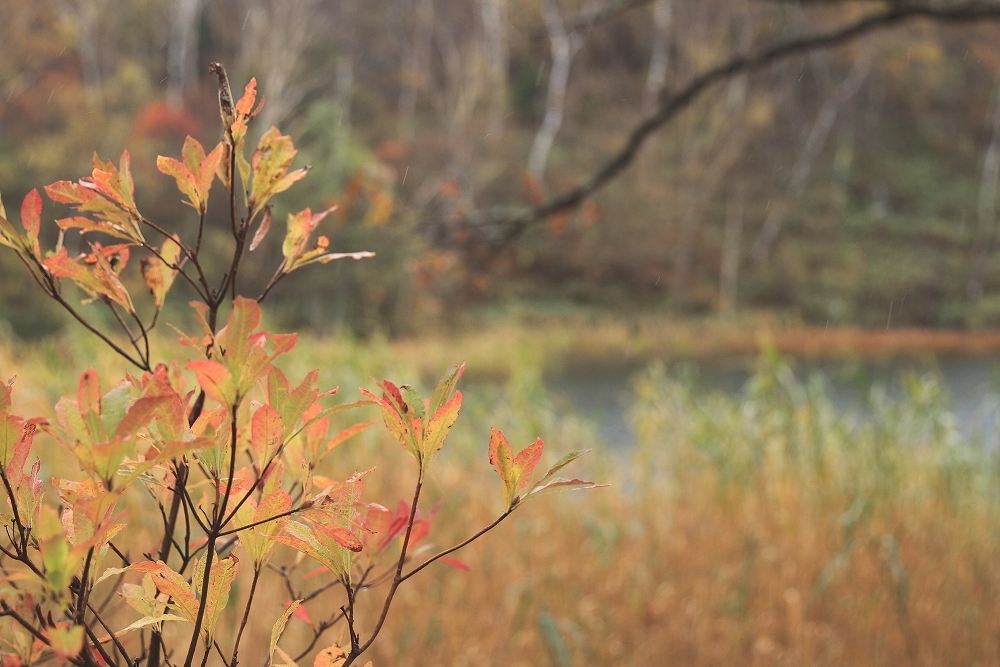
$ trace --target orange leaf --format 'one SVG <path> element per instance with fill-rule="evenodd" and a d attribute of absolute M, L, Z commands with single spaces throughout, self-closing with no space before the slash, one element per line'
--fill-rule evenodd
<path fill-rule="evenodd" d="M 544 444 L 541 438 L 537 438 L 536 441 L 517 454 L 513 461 L 513 464 L 519 480 L 518 488 L 524 488 L 527 484 L 535 467 L 540 460 L 544 449 Z"/>
<path fill-rule="evenodd" d="M 369 421 L 356 424 L 346 428 L 340 431 L 326 443 L 324 455 L 327 454 L 347 440 L 368 428 L 376 423 L 375 421 Z"/>
<path fill-rule="evenodd" d="M 257 461 L 262 465 L 272 457 L 282 443 L 283 427 L 281 416 L 275 408 L 269 405 L 264 405 L 254 413 L 251 423 L 251 445 Z"/>
<path fill-rule="evenodd" d="M 313 667 L 341 667 L 346 661 L 346 655 L 343 649 L 338 644 L 333 644 L 319 652 L 313 662 Z"/>
<path fill-rule="evenodd" d="M 201 162 L 200 169 L 194 172 L 197 178 L 199 193 L 203 203 L 207 205 L 212 183 L 215 177 L 222 160 L 226 155 L 226 148 L 225 144 L 220 142 Z"/>
<path fill-rule="evenodd" d="M 97 265 L 90 267 L 69 258 L 65 247 L 61 247 L 57 254 L 46 258 L 42 263 L 53 276 L 59 278 L 68 278 L 93 297 L 100 295 L 109 299 L 120 305 L 130 313 L 135 313 L 130 296 L 121 281 L 101 252 L 93 255 Z"/>
<path fill-rule="evenodd" d="M 309 238 L 321 220 L 337 207 L 331 207 L 314 215 L 309 207 L 295 214 L 289 214 L 287 221 L 287 229 L 282 248 L 282 252 L 285 259 L 284 272 L 289 272 L 297 268 L 297 260 L 306 250 Z"/>
<path fill-rule="evenodd" d="M 195 175 L 187 165 L 170 157 L 158 156 L 156 164 L 159 171 L 174 178 L 178 188 L 183 194 L 187 196 L 192 206 L 200 212 L 204 212 L 203 205 Z"/>
<path fill-rule="evenodd" d="M 101 396 L 98 377 L 96 371 L 91 367 L 82 374 L 78 385 L 77 398 L 78 407 L 81 415 L 86 415 L 89 411 L 99 415 L 101 412 Z"/>
<path fill-rule="evenodd" d="M 210 398 L 225 406 L 231 406 L 235 404 L 237 399 L 237 388 L 231 373 L 227 367 L 219 362 L 208 360 L 197 360 L 187 363 L 186 368 L 195 372 L 200 386 Z"/>
<path fill-rule="evenodd" d="M 256 99 L 256 89 L 257 83 L 255 78 L 251 78 L 245 87 L 244 93 L 240 100 L 236 103 L 235 108 L 237 113 L 243 116 L 249 115 Z"/>
<path fill-rule="evenodd" d="M 158 256 L 152 255 L 143 259 L 142 273 L 144 281 L 154 297 L 154 302 L 157 310 L 161 309 L 164 304 L 166 296 L 170 289 L 178 272 L 174 267 L 179 265 L 181 250 L 179 239 L 176 235 L 165 240 Z"/>
<path fill-rule="evenodd" d="M 23 199 L 21 207 L 21 222 L 27 234 L 27 238 L 36 257 L 40 257 L 41 254 L 39 244 L 40 219 L 42 208 L 42 200 L 37 190 L 33 188 Z"/>
<path fill-rule="evenodd" d="M 506 437 L 498 430 L 494 428 L 491 432 L 491 438 L 489 446 L 489 460 L 494 466 L 501 478 L 504 486 L 504 497 L 505 505 L 508 509 L 512 507 L 517 491 L 518 486 L 514 471 L 512 451 Z"/>
<path fill-rule="evenodd" d="M 420 456 L 420 448 L 412 429 L 400 414 L 396 407 L 384 398 L 381 398 L 362 388 L 361 393 L 367 398 L 379 405 L 382 410 L 383 420 L 387 428 L 406 450 L 419 460 Z"/>
<path fill-rule="evenodd" d="M 438 411 L 431 416 L 428 422 L 422 449 L 424 466 L 441 449 L 447 435 L 457 419 L 462 403 L 462 395 L 461 391 L 456 391 L 450 400 L 440 407 Z"/>

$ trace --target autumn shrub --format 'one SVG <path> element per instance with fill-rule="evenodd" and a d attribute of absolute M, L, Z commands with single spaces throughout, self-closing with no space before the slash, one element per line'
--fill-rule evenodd
<path fill-rule="evenodd" d="M 56 402 L 54 421 L 12 415 L 14 381 L 0 385 L 0 472 L 6 503 L 0 561 L 0 654 L 4 665 L 29 665 L 54 660 L 84 667 L 100 665 L 295 664 L 312 654 L 315 667 L 354 664 L 377 640 L 401 585 L 436 562 L 466 568 L 452 554 L 494 529 L 529 499 L 558 489 L 594 487 L 592 483 L 554 475 L 583 452 L 567 454 L 536 482 L 530 483 L 545 446 L 539 438 L 516 454 L 502 433 L 493 429 L 487 455 L 501 478 L 502 511 L 450 547 L 428 552 L 414 547 L 428 536 L 436 509 L 420 506 L 428 470 L 458 417 L 463 395 L 456 388 L 465 366 L 448 369 L 427 398 L 412 387 L 382 380 L 359 401 L 335 404 L 332 391 L 320 391 L 318 370 L 292 382 L 276 362 L 295 348 L 296 335 L 261 331 L 261 302 L 286 275 L 310 264 L 371 257 L 371 252 L 329 253 L 327 237 L 310 238 L 329 210 L 314 213 L 308 208 L 288 216 L 281 262 L 256 298 L 241 296 L 243 264 L 272 228 L 271 199 L 305 176 L 309 167 L 291 168 L 296 152 L 291 139 L 271 127 L 246 158 L 247 129 L 258 112 L 255 81 L 234 101 L 223 66 L 216 64 L 224 139 L 209 151 L 188 137 L 180 159 L 158 157 L 157 168 L 173 178 L 195 213 L 196 224 L 178 234 L 143 216 L 136 206 L 129 154 L 124 152 L 118 165 L 95 157 L 92 175 L 77 182 L 60 181 L 44 188 L 49 198 L 74 210 L 56 221 L 60 233 L 54 250 L 41 247 L 43 198 L 34 190 L 23 199 L 18 230 L 0 205 L 0 243 L 11 248 L 43 292 L 134 368 L 119 382 L 102 381 L 93 367 L 81 373 L 75 396 Z M 330 478 L 321 465 L 343 443 L 376 423 L 363 421 L 331 430 L 351 409 L 376 406 L 389 433 L 416 462 L 407 499 L 383 505 L 365 500 L 362 487 L 378 460 L 343 480 Z M 198 296 L 192 304 L 199 332 L 179 336 L 187 354 L 157 359 L 152 333 L 169 292 L 179 279 Z M 209 196 L 217 177 L 227 193 L 232 257 L 217 275 L 200 260 Z M 265 651 L 240 653 L 251 616 L 260 613 L 273 624 Z M 282 638 L 292 616 L 308 624 L 311 631 Z M 149 304 L 137 303 L 132 294 L 140 283 L 149 289 Z M 141 278 L 128 272 L 131 255 L 140 254 Z M 79 243 L 88 249 L 76 257 L 68 250 Z M 331 643 L 326 633 L 337 628 L 342 639 Z"/>

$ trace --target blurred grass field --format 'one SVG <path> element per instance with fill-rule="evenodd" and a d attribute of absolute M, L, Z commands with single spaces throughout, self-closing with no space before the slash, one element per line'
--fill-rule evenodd
<path fill-rule="evenodd" d="M 576 448 L 595 448 L 574 474 L 611 483 L 610 488 L 543 498 L 520 509 L 504 525 L 458 555 L 471 571 L 434 566 L 401 589 L 385 630 L 369 655 L 376 665 L 522 666 L 645 665 L 1000 665 L 1000 456 L 962 442 L 947 394 L 933 374 L 904 377 L 902 399 L 892 401 L 876 389 L 865 398 L 871 417 L 854 421 L 837 412 L 820 377 L 798 380 L 778 355 L 764 356 L 742 394 L 702 391 L 654 362 L 634 376 L 636 447 L 613 451 L 599 441 L 593 419 L 573 412 L 546 392 L 544 351 L 527 337 L 511 339 L 496 356 L 499 337 L 478 342 L 496 368 L 474 369 L 463 383 L 467 403 L 444 451 L 431 470 L 424 509 L 443 500 L 429 540 L 444 547 L 474 532 L 500 512 L 500 485 L 485 456 L 490 426 L 503 429 L 517 450 L 540 434 L 548 445 L 543 465 Z M 369 342 L 303 340 L 283 365 L 293 379 L 318 366 L 324 385 L 340 385 L 346 401 L 373 377 L 424 385 L 476 345 Z M 0 347 L 0 376 L 16 376 L 16 407 L 22 415 L 48 414 L 59 395 L 72 395 L 79 372 L 93 364 L 107 385 L 125 370 L 115 358 L 79 335 L 32 345 L 10 344 Z M 365 498 L 392 507 L 412 492 L 413 462 L 383 432 L 372 430 L 340 448 L 326 473 L 341 477 L 378 464 L 366 487 Z M 264 589 L 244 656 L 263 655 L 282 591 L 278 585 Z M 309 603 L 310 614 L 317 621 L 341 604 L 332 596 Z M 295 620 L 281 645 L 293 646 L 308 637 L 307 627 Z M 372 606 L 381 598 L 377 591 L 366 595 Z M 325 638 L 342 639 L 336 627 Z"/>

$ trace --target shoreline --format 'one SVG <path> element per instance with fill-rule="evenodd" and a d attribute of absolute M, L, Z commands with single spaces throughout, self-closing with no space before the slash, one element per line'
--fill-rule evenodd
<path fill-rule="evenodd" d="M 633 367 L 656 360 L 673 361 L 708 361 L 757 357 L 769 351 L 797 360 L 812 361 L 856 360 L 880 363 L 903 359 L 1000 357 L 1000 329 L 962 331 L 911 327 L 885 330 L 854 327 L 750 327 L 740 330 L 731 326 L 705 325 L 698 326 L 676 322 L 646 322 L 627 325 L 616 322 L 547 322 L 496 325 L 451 335 L 418 337 L 388 342 L 388 347 L 398 356 L 416 361 L 421 370 L 431 377 L 458 360 L 466 360 L 469 374 L 487 378 L 505 378 L 516 368 L 537 365 L 547 375 L 559 376 L 585 369 L 595 370 Z"/>

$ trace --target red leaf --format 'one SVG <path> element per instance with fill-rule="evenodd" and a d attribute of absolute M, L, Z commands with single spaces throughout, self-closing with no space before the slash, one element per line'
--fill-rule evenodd
<path fill-rule="evenodd" d="M 292 614 L 291 618 L 295 618 L 311 626 L 313 622 L 305 605 L 300 604 Z M 323 568 L 319 569 L 323 572 L 327 571 Z M 285 605 L 287 607 L 289 603 Z"/>
<path fill-rule="evenodd" d="M 439 559 L 442 563 L 444 563 L 463 571 L 470 571 L 471 568 L 464 562 L 450 556 L 444 556 Z"/>
<path fill-rule="evenodd" d="M 359 538 L 352 532 L 346 528 L 340 526 L 327 524 L 315 524 L 314 529 L 331 538 L 341 546 L 353 552 L 360 552 L 363 546 Z"/>
<path fill-rule="evenodd" d="M 28 239 L 32 242 L 34 252 L 36 256 L 40 255 L 38 239 L 40 228 L 40 219 L 42 208 L 42 200 L 37 190 L 33 189 L 23 198 L 21 209 L 21 222 L 28 235 Z"/>
<path fill-rule="evenodd" d="M 380 385 L 384 389 L 383 398 L 387 401 L 394 401 L 398 412 L 401 416 L 409 412 L 409 407 L 403 398 L 400 389 L 393 383 L 386 379 Z"/>
<path fill-rule="evenodd" d="M 525 487 L 530 479 L 533 471 L 535 467 L 540 460 L 544 449 L 544 444 L 541 438 L 537 438 L 535 442 L 527 447 L 517 454 L 513 461 L 514 466 L 518 473 L 519 480 L 519 489 Z"/>

